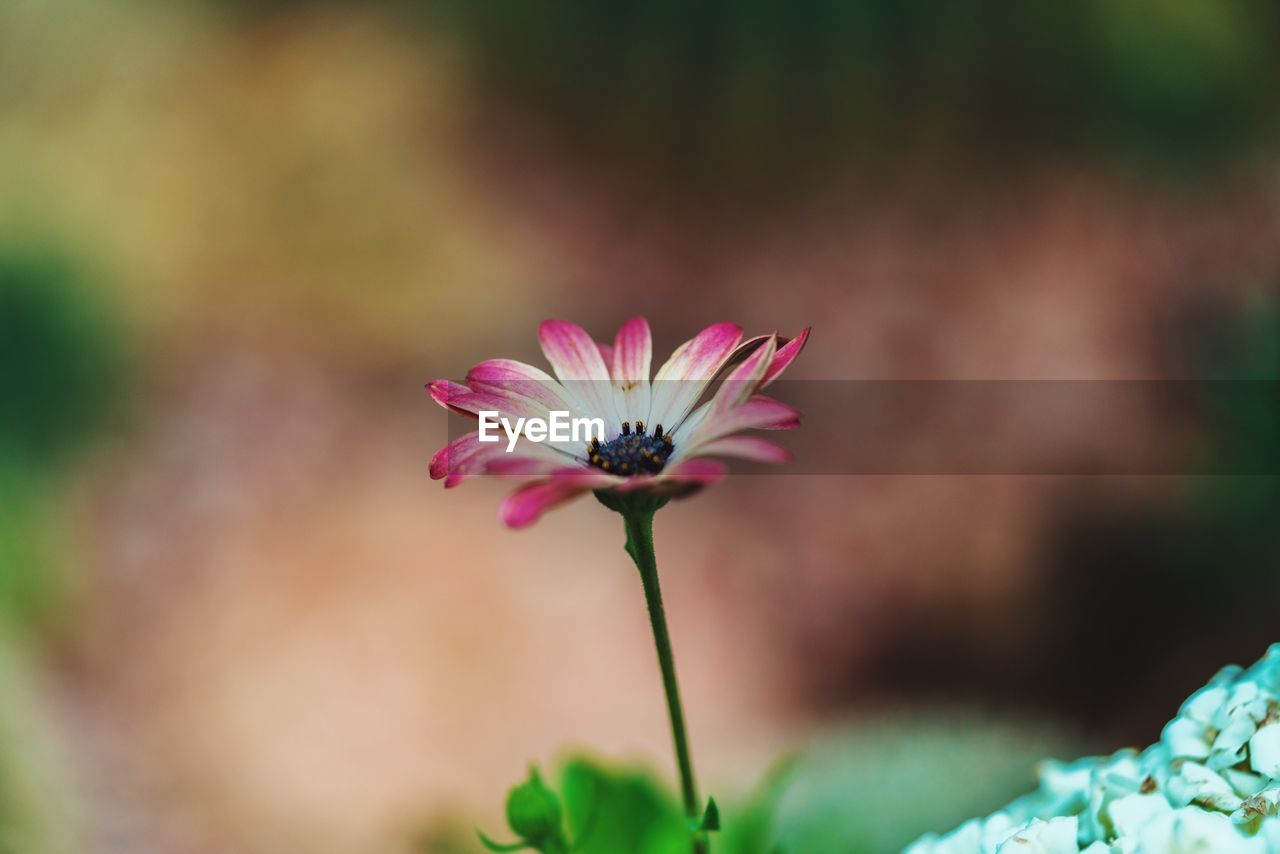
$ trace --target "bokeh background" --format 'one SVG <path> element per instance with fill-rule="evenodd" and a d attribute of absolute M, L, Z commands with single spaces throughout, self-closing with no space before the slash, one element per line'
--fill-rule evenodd
<path fill-rule="evenodd" d="M 425 471 L 449 426 L 420 387 L 497 354 L 536 360 L 536 322 L 572 318 L 602 338 L 637 311 L 650 317 L 661 353 L 713 320 L 815 335 L 790 375 L 802 379 L 1276 379 L 1280 364 L 1280 150 L 1277 146 L 1280 14 L 1269 0 L 900 3 L 889 0 L 566 2 L 8 0 L 0 5 L 0 849 L 9 852 L 471 852 L 476 824 L 501 837 L 501 799 L 532 759 L 554 770 L 581 752 L 648 798 L 667 799 L 673 773 L 647 621 L 617 520 L 586 500 L 515 534 L 496 521 L 502 485 L 480 481 L 446 495 Z M 1150 743 L 1181 698 L 1225 662 L 1253 660 L 1276 637 L 1273 607 L 1280 593 L 1280 488 L 1275 477 L 855 476 L 748 476 L 658 517 L 659 548 L 697 761 L 731 828 L 766 821 L 799 852 L 887 851 L 1029 788 L 1034 759 Z M 1273 410 L 1247 408 L 1203 400 L 1205 453 L 1247 470 L 1277 428 Z M 1111 428 L 1149 430 L 1161 413 L 1139 411 Z"/>

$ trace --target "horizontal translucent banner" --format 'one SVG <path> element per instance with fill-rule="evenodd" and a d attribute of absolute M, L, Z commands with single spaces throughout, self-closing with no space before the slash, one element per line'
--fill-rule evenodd
<path fill-rule="evenodd" d="M 648 437 L 625 442 L 642 450 L 642 465 L 659 467 L 670 457 L 718 456 L 716 438 L 746 434 L 765 439 L 789 451 L 790 459 L 778 466 L 739 460 L 732 470 L 760 474 L 1280 475 L 1280 380 L 987 381 L 779 380 L 762 389 L 690 382 L 661 382 L 624 388 L 607 382 L 556 382 L 523 380 L 500 386 L 454 387 L 448 394 L 449 405 L 465 417 L 447 414 L 451 439 L 477 431 L 484 411 L 486 432 L 503 450 L 534 441 L 591 465 L 594 439 L 605 447 L 622 435 Z"/>

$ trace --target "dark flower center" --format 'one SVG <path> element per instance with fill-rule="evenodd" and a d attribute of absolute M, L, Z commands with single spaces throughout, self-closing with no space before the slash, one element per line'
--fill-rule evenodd
<path fill-rule="evenodd" d="M 589 464 L 608 472 L 625 476 L 640 474 L 655 474 L 661 471 L 675 447 L 670 436 L 664 434 L 662 425 L 657 425 L 652 435 L 646 434 L 643 421 L 636 421 L 636 430 L 632 434 L 630 422 L 623 422 L 621 434 L 613 439 L 603 443 L 595 439 L 587 446 Z"/>

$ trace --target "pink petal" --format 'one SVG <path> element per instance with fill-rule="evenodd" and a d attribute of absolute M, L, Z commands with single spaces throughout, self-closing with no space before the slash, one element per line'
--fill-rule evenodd
<path fill-rule="evenodd" d="M 745 429 L 756 429 L 777 430 L 794 429 L 800 425 L 801 413 L 798 409 L 763 395 L 754 395 L 748 401 L 716 419 L 726 427 L 732 427 L 733 431 Z"/>
<path fill-rule="evenodd" d="M 687 484 L 707 485 L 721 480 L 728 472 L 727 467 L 718 461 L 706 459 L 690 459 L 681 462 L 663 471 L 659 477 Z"/>
<path fill-rule="evenodd" d="M 733 457 L 763 463 L 784 463 L 791 459 L 790 452 L 773 442 L 756 436 L 738 435 L 724 437 L 702 444 L 697 448 L 696 453 L 701 455 Z"/>
<path fill-rule="evenodd" d="M 609 373 L 598 346 L 580 326 L 566 321 L 549 320 L 540 324 L 539 339 L 544 354 L 552 366 L 556 376 L 563 381 L 584 380 L 608 381 Z"/>
<path fill-rule="evenodd" d="M 581 327 L 567 321 L 549 320 L 542 323 L 539 329 L 539 339 L 544 354 L 551 365 L 556 377 L 562 381 L 571 395 L 583 402 L 584 415 L 605 418 L 608 423 L 617 420 L 613 404 L 613 396 L 608 369 L 598 346 Z"/>
<path fill-rule="evenodd" d="M 548 453 L 539 453 L 532 451 L 521 453 L 518 446 L 516 451 L 509 453 L 504 452 L 489 459 L 486 466 L 486 473 L 503 476 L 540 476 L 562 471 L 566 468 L 564 456 L 546 449 Z M 546 446 L 523 442 L 531 448 L 544 449 Z"/>
<path fill-rule="evenodd" d="M 470 417 L 474 417 L 473 413 L 460 408 L 454 403 L 453 399 L 470 393 L 470 388 L 449 380 L 440 379 L 429 382 L 426 387 L 433 400 L 443 407 L 450 410 Z"/>
<path fill-rule="evenodd" d="M 452 488 L 467 479 L 483 472 L 490 458 L 502 452 L 502 445 L 498 443 L 482 443 L 478 441 L 478 433 L 469 433 L 451 442 L 435 454 L 431 460 L 429 469 L 432 479 L 445 479 L 445 488 Z"/>
<path fill-rule="evenodd" d="M 726 363 L 726 367 L 738 364 L 752 353 L 770 337 L 776 333 L 754 336 L 741 342 L 736 348 Z"/>
<path fill-rule="evenodd" d="M 550 409 L 561 409 L 576 415 L 581 406 L 576 404 L 553 379 L 547 376 L 545 382 L 529 380 L 496 381 L 491 369 L 482 369 L 482 363 L 470 372 L 480 379 L 475 388 L 447 380 L 437 380 L 427 384 L 428 391 L 437 403 L 452 411 L 476 419 L 480 411 L 498 411 L 503 417 L 546 417 Z"/>
<path fill-rule="evenodd" d="M 451 408 L 477 418 L 480 411 L 495 411 L 499 413 L 499 417 L 514 418 L 548 418 L 548 407 L 537 401 L 516 392 L 508 390 L 472 390 L 465 394 L 450 398 Z"/>
<path fill-rule="evenodd" d="M 580 469 L 566 469 L 560 474 L 554 474 L 548 479 L 525 485 L 510 495 L 503 503 L 501 510 L 502 519 L 511 528 L 518 529 L 530 526 L 547 511 L 588 491 L 613 485 L 615 479 L 603 474 L 598 475 L 585 473 Z"/>
<path fill-rule="evenodd" d="M 634 475 L 623 478 L 619 478 L 619 482 L 612 488 L 616 491 L 622 493 L 641 491 L 662 491 L 660 475 Z"/>
<path fill-rule="evenodd" d="M 717 323 L 705 329 L 692 339 L 679 346 L 655 376 L 650 418 L 653 425 L 662 424 L 669 432 L 674 430 L 694 406 L 708 383 L 716 374 L 734 351 L 741 339 L 741 328 L 731 323 Z"/>
<path fill-rule="evenodd" d="M 480 447 L 477 442 L 478 434 L 473 432 L 453 440 L 434 454 L 429 465 L 430 476 L 433 480 L 445 477 L 452 468 L 469 454 L 477 451 Z"/>
<path fill-rule="evenodd" d="M 445 488 L 451 488 L 470 478 L 483 474 L 540 474 L 565 468 L 568 458 L 550 445 L 534 443 L 522 438 L 510 452 L 506 436 L 501 436 L 497 442 L 479 442 L 479 432 L 472 432 L 455 439 L 435 454 L 430 463 L 431 479 L 445 479 Z"/>
<path fill-rule="evenodd" d="M 650 373 L 652 353 L 652 339 L 646 318 L 637 316 L 627 321 L 618 331 L 612 351 L 613 355 L 611 373 L 615 389 L 615 398 L 619 418 L 630 421 L 648 419 L 650 410 Z"/>
<path fill-rule="evenodd" d="M 807 327 L 796 338 L 788 339 L 781 336 L 777 338 L 779 345 L 771 365 L 766 373 L 762 386 L 766 386 L 776 378 L 801 352 L 811 331 L 811 327 Z M 760 335 L 743 342 L 736 349 L 728 361 L 730 365 L 738 364 L 759 348 L 770 335 Z"/>
<path fill-rule="evenodd" d="M 713 413 L 721 412 L 741 405 L 758 389 L 776 352 L 776 337 L 771 335 L 749 356 L 729 374 L 718 390 L 713 401 Z"/>
<path fill-rule="evenodd" d="M 567 411 L 576 416 L 580 415 L 573 399 L 555 379 L 541 369 L 518 361 L 505 359 L 494 359 L 482 362 L 473 367 L 467 376 L 467 386 L 478 392 L 487 392 L 508 396 L 518 396 L 537 404 L 542 415 L 551 410 Z"/>
<path fill-rule="evenodd" d="M 502 383 L 522 381 L 555 384 L 554 378 L 539 368 L 516 360 L 506 359 L 490 359 L 475 365 L 467 375 L 467 385 L 474 387 L 476 383 Z"/>
<path fill-rule="evenodd" d="M 600 342 L 596 342 L 596 346 L 600 353 L 602 359 L 607 366 L 612 365 L 614 348 L 612 345 L 607 344 Z"/>
<path fill-rule="evenodd" d="M 620 478 L 618 483 L 613 486 L 614 490 L 621 493 L 636 492 L 647 492 L 674 497 L 683 497 L 707 484 L 717 481 L 727 474 L 727 467 L 717 461 L 701 458 L 670 465 L 657 475 L 643 475 Z"/>
<path fill-rule="evenodd" d="M 652 341 L 649 325 L 644 317 L 638 316 L 626 321 L 617 333 L 613 347 L 612 378 L 620 382 L 631 382 L 649 379 L 652 353 Z"/>
<path fill-rule="evenodd" d="M 545 410 L 535 405 L 525 397 L 511 392 L 485 390 L 481 391 L 469 391 L 449 398 L 450 409 L 477 418 L 480 411 L 496 411 L 505 417 L 527 417 L 532 414 L 543 414 Z"/>
<path fill-rule="evenodd" d="M 765 387 L 780 375 L 803 350 L 812 328 L 807 326 L 799 335 L 778 348 L 760 386 Z"/>
<path fill-rule="evenodd" d="M 668 360 L 659 370 L 654 379 L 671 380 L 710 380 L 737 346 L 741 338 L 741 328 L 731 323 L 717 323 L 708 327 L 676 349 Z"/>
<path fill-rule="evenodd" d="M 762 395 L 754 395 L 740 406 L 724 411 L 716 411 L 711 403 L 705 404 L 689 417 L 685 434 L 675 439 L 676 444 L 675 457 L 686 458 L 698 454 L 703 446 L 710 441 L 747 429 L 781 430 L 799 427 L 801 415 L 799 410 Z"/>

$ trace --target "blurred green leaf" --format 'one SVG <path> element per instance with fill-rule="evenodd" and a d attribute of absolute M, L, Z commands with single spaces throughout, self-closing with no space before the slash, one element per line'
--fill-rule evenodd
<path fill-rule="evenodd" d="M 644 771 L 610 769 L 584 758 L 570 760 L 563 770 L 561 787 L 575 845 L 574 850 L 586 854 L 687 854 L 691 836 L 684 817 L 676 803 L 666 791 Z"/>
<path fill-rule="evenodd" d="M 1033 767 L 1040 758 L 1062 752 L 1065 744 L 1045 731 L 989 721 L 973 716 L 909 716 L 890 721 L 860 724 L 820 739 L 792 759 L 776 767 L 742 810 L 726 821 L 720 850 L 726 854 L 876 854 L 900 849 L 926 831 L 953 827 L 976 810 L 987 811 L 1034 787 Z"/>
<path fill-rule="evenodd" d="M 487 850 L 494 852 L 513 852 L 518 851 L 529 850 L 533 847 L 524 842 L 505 843 L 505 844 L 496 842 L 488 837 L 482 832 L 477 831 L 477 834 L 481 842 Z"/>
<path fill-rule="evenodd" d="M 776 765 L 750 795 L 723 809 L 715 798 L 710 798 L 698 824 L 700 832 L 719 831 L 714 846 L 715 854 L 861 854 L 897 850 L 927 831 L 948 829 L 974 814 L 983 814 L 1034 787 L 1034 765 L 1045 756 L 1075 754 L 1075 747 L 1045 729 L 960 714 L 902 715 L 894 720 L 852 724 L 814 740 L 808 747 Z M 573 757 L 562 767 L 559 790 L 573 851 L 588 854 L 688 854 L 694 830 L 667 788 L 644 768 L 611 766 L 586 757 Z M 488 839 L 489 850 L 515 850 Z"/>
<path fill-rule="evenodd" d="M 58 585 L 51 529 L 56 502 L 53 478 L 74 449 L 84 444 L 104 423 L 119 399 L 123 364 L 120 341 L 106 309 L 94 297 L 86 278 L 65 255 L 52 249 L 0 244 L 0 402 L 0 580 L 0 621 L 29 622 L 51 616 Z"/>
<path fill-rule="evenodd" d="M 117 399 L 122 362 L 119 343 L 106 307 L 93 295 L 84 276 L 67 258 L 54 250 L 0 246 L 0 401 L 0 464 L 45 470 L 99 428 Z"/>
<path fill-rule="evenodd" d="M 51 542 L 54 537 L 49 529 L 50 503 L 45 485 L 29 472 L 0 465 L 0 591 L 0 631 L 6 626 L 29 625 L 51 617 L 62 579 L 58 573 Z"/>

